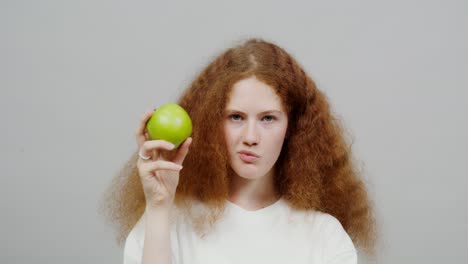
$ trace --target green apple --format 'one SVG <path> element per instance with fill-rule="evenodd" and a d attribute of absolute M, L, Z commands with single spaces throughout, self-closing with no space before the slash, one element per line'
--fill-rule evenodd
<path fill-rule="evenodd" d="M 159 139 L 165 140 L 174 144 L 176 148 L 187 138 L 191 135 L 192 131 L 192 122 L 190 117 L 186 111 L 182 107 L 177 104 L 173 103 L 168 103 L 158 108 L 153 114 L 147 123 L 146 126 L 150 138 L 154 140 Z"/>

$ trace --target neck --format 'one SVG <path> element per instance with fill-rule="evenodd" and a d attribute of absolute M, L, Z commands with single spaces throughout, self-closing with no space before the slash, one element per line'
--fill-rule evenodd
<path fill-rule="evenodd" d="M 276 202 L 280 197 L 275 188 L 274 181 L 274 169 L 264 176 L 258 179 L 246 179 L 237 175 L 232 171 L 231 175 L 229 200 L 234 203 L 248 210 L 254 210 L 263 208 Z"/>

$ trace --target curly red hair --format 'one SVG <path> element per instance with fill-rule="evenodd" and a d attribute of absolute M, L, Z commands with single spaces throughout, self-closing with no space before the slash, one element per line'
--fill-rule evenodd
<path fill-rule="evenodd" d="M 305 210 L 318 210 L 336 216 L 357 246 L 368 253 L 373 253 L 376 234 L 374 213 L 364 184 L 352 160 L 351 147 L 345 142 L 344 129 L 339 120 L 332 115 L 326 97 L 299 65 L 286 51 L 274 44 L 260 39 L 251 39 L 240 45 L 229 49 L 216 58 L 205 68 L 182 95 L 178 102 L 191 116 L 193 124 L 193 140 L 190 151 L 185 160 L 176 194 L 175 203 L 182 206 L 189 200 L 200 201 L 212 208 L 211 223 L 215 222 L 224 208 L 224 204 L 229 195 L 229 162 L 222 127 L 225 106 L 229 99 L 230 89 L 237 81 L 253 76 L 274 88 L 281 99 L 288 115 L 288 128 L 281 153 L 276 164 L 277 171 L 275 181 L 276 190 L 292 207 Z M 137 155 L 135 152 L 106 193 L 103 210 L 107 213 L 108 219 L 116 224 L 119 236 L 118 240 L 122 242 L 128 233 L 143 213 L 145 206 L 145 200 L 136 165 Z"/>

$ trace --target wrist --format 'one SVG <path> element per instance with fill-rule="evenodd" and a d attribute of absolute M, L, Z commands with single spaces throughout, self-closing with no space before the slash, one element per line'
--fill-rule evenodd
<path fill-rule="evenodd" d="M 162 217 L 169 216 L 172 210 L 172 206 L 160 205 L 147 205 L 145 208 L 145 214 L 151 217 Z"/>

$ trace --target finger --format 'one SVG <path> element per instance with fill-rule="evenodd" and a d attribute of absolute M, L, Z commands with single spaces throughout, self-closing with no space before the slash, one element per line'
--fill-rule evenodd
<path fill-rule="evenodd" d="M 189 151 L 189 148 L 192 142 L 192 138 L 190 137 L 183 142 L 183 143 L 178 150 L 177 153 L 173 159 L 173 163 L 174 162 L 178 164 L 182 164 L 185 158 Z"/>
<path fill-rule="evenodd" d="M 152 109 L 151 111 L 147 111 L 141 118 L 137 129 L 135 133 L 138 145 L 141 146 L 146 138 L 146 134 L 147 134 L 145 130 L 146 128 L 146 124 L 151 117 L 154 111 Z"/>
<path fill-rule="evenodd" d="M 168 161 L 161 160 L 157 160 L 146 164 L 145 166 L 148 166 L 144 169 L 151 171 L 161 170 L 180 171 L 182 168 L 183 167 L 179 164 L 178 164 Z"/>
<path fill-rule="evenodd" d="M 161 152 L 157 150 L 154 150 L 153 148 L 152 153 L 152 160 L 155 161 L 159 159 L 160 159 L 161 155 Z"/>
<path fill-rule="evenodd" d="M 150 140 L 144 142 L 141 148 L 141 153 L 146 156 L 150 155 L 154 157 L 157 156 L 156 158 L 159 158 L 159 152 L 162 150 L 170 150 L 174 149 L 175 146 L 171 143 L 167 141 L 163 140 Z M 157 152 L 152 152 L 155 151 Z"/>
<path fill-rule="evenodd" d="M 149 110 L 151 111 L 147 111 L 140 119 L 139 125 L 136 131 L 137 136 L 138 135 L 141 135 L 145 133 L 146 124 L 154 112 L 153 110 Z"/>

